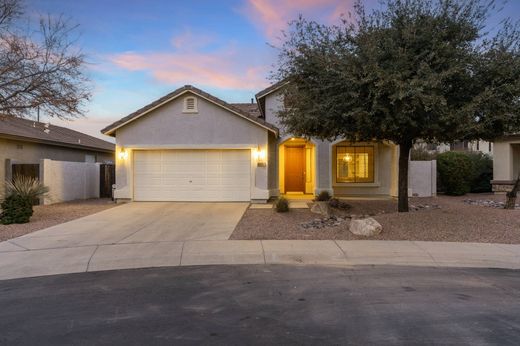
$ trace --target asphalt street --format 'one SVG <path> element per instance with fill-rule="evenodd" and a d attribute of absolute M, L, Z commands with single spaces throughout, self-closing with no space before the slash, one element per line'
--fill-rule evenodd
<path fill-rule="evenodd" d="M 362 267 L 346 268 L 268 265 L 159 268 L 97 272 L 0 281 L 0 344 L 54 345 L 89 344 L 124 345 L 185 344 L 347 344 L 358 345 L 379 344 L 384 345 L 419 344 L 520 345 L 520 271 L 509 270 L 401 267 Z"/>

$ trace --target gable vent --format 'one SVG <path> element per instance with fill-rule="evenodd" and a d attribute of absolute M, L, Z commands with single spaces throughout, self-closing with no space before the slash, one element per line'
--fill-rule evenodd
<path fill-rule="evenodd" d="M 183 112 L 186 113 L 195 113 L 198 111 L 197 108 L 197 100 L 195 97 L 189 96 L 191 97 L 186 97 L 184 100 L 184 107 Z"/>

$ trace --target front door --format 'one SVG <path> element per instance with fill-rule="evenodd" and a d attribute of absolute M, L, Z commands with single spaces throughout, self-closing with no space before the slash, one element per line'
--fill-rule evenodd
<path fill-rule="evenodd" d="M 306 176 L 305 167 L 305 147 L 289 147 L 285 146 L 285 192 L 305 192 L 305 174 Z"/>

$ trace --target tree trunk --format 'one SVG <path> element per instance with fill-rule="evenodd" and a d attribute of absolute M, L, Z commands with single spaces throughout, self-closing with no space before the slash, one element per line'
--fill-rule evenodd
<path fill-rule="evenodd" d="M 409 212 L 408 197 L 408 178 L 409 160 L 409 156 L 412 145 L 411 142 L 407 142 L 399 144 L 399 161 L 398 184 L 398 212 Z"/>
<path fill-rule="evenodd" d="M 507 197 L 506 202 L 504 208 L 507 209 L 515 209 L 517 196 L 518 191 L 520 188 L 520 174 L 519 174 L 514 185 L 512 190 L 506 194 Z"/>

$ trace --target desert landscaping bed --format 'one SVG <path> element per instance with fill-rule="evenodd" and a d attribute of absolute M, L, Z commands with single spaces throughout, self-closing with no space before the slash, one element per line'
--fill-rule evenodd
<path fill-rule="evenodd" d="M 520 210 L 505 210 L 489 206 L 473 204 L 467 201 L 504 201 L 506 196 L 487 194 L 471 194 L 458 197 L 440 196 L 432 198 L 410 198 L 410 204 L 419 207 L 417 211 L 406 213 L 397 213 L 397 203 L 393 200 L 350 200 L 346 202 L 353 206 L 348 212 L 338 212 L 341 219 L 347 214 L 372 216 L 384 227 L 381 234 L 368 238 L 354 235 L 348 231 L 349 219 L 321 228 L 305 228 L 301 226 L 323 218 L 307 209 L 293 209 L 286 213 L 277 213 L 271 209 L 248 209 L 229 239 L 322 239 L 355 240 L 361 239 L 443 241 L 520 244 Z"/>
<path fill-rule="evenodd" d="M 39 205 L 34 207 L 34 213 L 29 223 L 22 224 L 0 225 L 0 241 L 2 241 L 13 238 L 42 229 L 69 221 L 92 214 L 117 206 L 114 202 L 109 199 L 91 199 L 89 200 L 81 200 L 49 205 Z"/>

